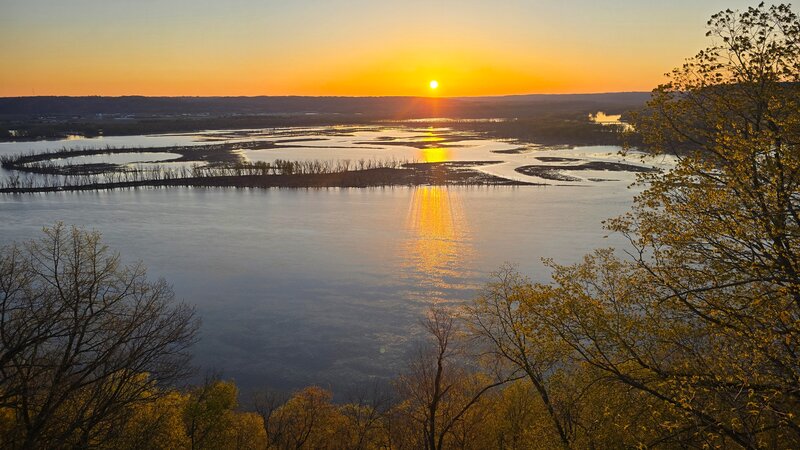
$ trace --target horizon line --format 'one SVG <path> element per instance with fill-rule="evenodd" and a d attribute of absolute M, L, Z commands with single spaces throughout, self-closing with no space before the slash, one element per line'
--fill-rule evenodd
<path fill-rule="evenodd" d="M 57 94 L 37 95 L 0 96 L 0 99 L 21 99 L 44 98 L 129 98 L 133 97 L 142 98 L 171 98 L 175 99 L 186 98 L 355 98 L 411 98 L 434 99 L 464 99 L 542 96 L 610 95 L 619 94 L 648 94 L 653 91 L 630 90 L 630 91 L 586 92 L 562 93 L 542 93 L 508 94 L 461 96 L 435 96 L 413 95 L 300 95 L 294 94 L 272 95 L 268 94 L 248 95 L 146 95 L 140 94 L 106 95 L 93 94 L 79 95 L 61 95 Z"/>

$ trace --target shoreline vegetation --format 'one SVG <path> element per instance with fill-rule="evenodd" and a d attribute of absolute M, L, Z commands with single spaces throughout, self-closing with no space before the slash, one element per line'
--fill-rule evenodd
<path fill-rule="evenodd" d="M 550 183 L 498 177 L 478 170 L 479 166 L 500 164 L 504 161 L 458 161 L 420 162 L 393 158 L 381 159 L 282 160 L 249 162 L 239 151 L 271 148 L 291 148 L 300 139 L 284 139 L 158 147 L 115 147 L 68 149 L 0 156 L 0 167 L 16 173 L 0 183 L 0 194 L 12 194 L 177 186 L 200 187 L 273 188 L 352 188 L 438 185 L 507 186 L 544 186 Z M 584 161 L 574 158 L 540 156 L 535 159 L 548 164 L 525 165 L 514 169 L 519 174 L 557 182 L 582 181 L 563 171 L 593 171 L 651 173 L 658 169 L 640 165 L 609 161 Z M 66 160 L 103 155 L 141 155 L 144 160 L 131 163 L 97 162 L 93 163 L 71 163 Z M 436 147 L 442 147 L 461 138 L 449 137 L 436 142 Z M 523 153 L 530 150 L 522 147 L 493 153 Z M 402 144 L 423 148 L 427 143 L 401 141 Z M 152 154 L 163 159 L 148 161 L 146 154 Z M 590 181 L 610 181 L 604 178 L 589 178 Z M 385 144 L 393 141 L 380 141 Z"/>
<path fill-rule="evenodd" d="M 354 132 L 362 130 L 358 124 L 352 124 L 347 128 L 331 127 L 315 130 L 300 128 L 274 129 L 266 136 L 253 136 L 252 130 L 221 130 L 204 136 L 194 145 L 152 146 L 135 147 L 119 146 L 72 148 L 0 156 L 0 166 L 13 173 L 0 183 L 0 194 L 98 190 L 126 188 L 169 186 L 265 188 L 320 188 L 339 187 L 354 188 L 395 186 L 456 185 L 491 186 L 504 185 L 549 185 L 546 181 L 534 180 L 528 181 L 491 175 L 479 170 L 479 166 L 499 164 L 503 161 L 447 161 L 425 162 L 391 159 L 343 159 L 292 161 L 282 160 L 250 162 L 243 154 L 249 150 L 306 148 L 307 143 L 333 136 L 353 136 Z M 501 139 L 519 144 L 519 148 L 493 152 L 515 154 L 529 152 L 528 140 L 501 136 L 518 134 L 507 129 L 518 130 L 525 125 L 512 121 L 464 121 L 450 121 L 446 125 L 450 132 L 440 135 L 434 141 L 387 137 L 356 141 L 360 148 L 381 148 L 390 144 L 419 149 L 459 147 L 458 143 L 466 139 Z M 554 181 L 580 181 L 574 177 L 559 172 L 571 167 L 549 165 L 519 167 L 517 173 Z M 621 167 L 614 163 L 597 162 L 574 170 L 645 171 L 650 169 L 632 165 Z M 614 137 L 615 143 L 624 133 L 624 127 L 619 127 L 588 123 L 595 130 Z M 92 160 L 88 157 L 130 155 L 142 158 L 134 162 Z M 468 129 L 475 125 L 484 128 L 479 131 Z M 544 156 L 542 162 L 568 162 L 550 161 Z M 564 143 L 554 147 L 571 147 Z"/>
<path fill-rule="evenodd" d="M 0 185 L 0 194 L 13 194 L 117 189 L 124 188 L 177 186 L 190 187 L 280 188 L 329 188 L 334 187 L 353 188 L 434 185 L 500 186 L 545 185 L 502 178 L 482 173 L 465 167 L 482 163 L 480 162 L 455 163 L 409 163 L 400 167 L 381 167 L 359 170 L 335 172 L 283 174 L 239 175 L 209 175 L 182 177 L 173 177 L 174 171 L 152 171 L 154 178 L 122 181 L 103 181 L 95 175 L 83 176 L 76 183 L 67 178 L 61 178 L 62 184 L 45 184 L 30 178 L 10 181 Z M 223 168 L 224 171 L 236 169 Z"/>
<path fill-rule="evenodd" d="M 377 127 L 445 127 L 452 131 L 432 142 L 390 138 L 358 141 L 362 148 L 392 145 L 424 149 L 432 147 L 451 148 L 464 139 L 497 139 L 518 143 L 521 148 L 494 152 L 514 154 L 527 152 L 529 144 L 553 146 L 636 144 L 636 136 L 627 132 L 625 126 L 594 123 L 587 111 L 597 111 L 598 104 L 536 103 L 553 111 L 544 111 L 506 101 L 500 109 L 481 110 L 485 117 L 500 116 L 494 119 L 458 118 L 453 119 L 435 118 L 388 119 L 374 112 L 363 116 L 357 114 L 263 115 L 246 114 L 228 116 L 198 115 L 172 115 L 161 112 L 120 117 L 101 114 L 46 118 L 33 116 L 10 118 L 0 113 L 0 141 L 13 140 L 23 141 L 54 137 L 141 134 L 177 134 L 202 130 L 220 130 L 205 136 L 195 145 L 140 147 L 115 147 L 71 149 L 1 156 L 0 166 L 14 173 L 0 184 L 0 194 L 95 190 L 163 186 L 270 188 L 305 188 L 443 185 L 547 185 L 547 181 L 577 181 L 575 177 L 560 173 L 565 168 L 550 166 L 532 172 L 517 170 L 520 174 L 537 176 L 543 180 L 523 181 L 498 177 L 476 170 L 477 166 L 500 163 L 495 161 L 432 162 L 385 160 L 361 160 L 248 162 L 242 152 L 250 150 L 303 148 L 306 143 L 334 136 L 352 136 L 355 131 Z M 77 164 L 80 157 L 138 154 L 144 159 L 134 163 L 89 162 Z M 269 139 L 259 136 L 251 141 L 241 140 L 254 136 L 246 130 L 269 129 Z M 58 104 L 71 104 L 81 99 L 53 99 Z M 307 126 L 323 126 L 328 128 L 312 131 Z M 525 112 L 519 117 L 510 117 L 511 112 Z M 101 98 L 88 101 L 106 102 L 115 100 Z M 19 99 L 22 104 L 40 99 Z M 603 104 L 605 110 L 614 110 L 613 105 Z M 146 105 L 154 99 L 139 99 Z M 626 170 L 610 167 L 602 170 Z M 453 112 L 452 107 L 439 112 Z M 145 154 L 154 154 L 150 161 Z"/>
<path fill-rule="evenodd" d="M 26 173 L 25 177 L 17 175 L 0 184 L 0 193 L 8 194 L 100 190 L 125 188 L 174 186 L 195 187 L 281 188 L 377 187 L 435 185 L 536 185 L 538 184 L 501 178 L 475 170 L 476 166 L 494 164 L 498 161 L 433 162 L 429 163 L 393 159 L 377 160 L 316 160 L 300 161 L 276 160 L 272 162 L 244 162 L 227 146 L 228 152 L 208 153 L 205 145 L 195 151 L 194 147 L 131 149 L 67 150 L 0 158 L 2 168 Z M 157 163 L 141 163 L 135 166 L 105 163 L 91 164 L 59 165 L 51 162 L 56 159 L 107 154 L 121 154 L 126 153 L 178 153 L 181 157 Z M 173 168 L 161 163 L 196 162 L 190 167 L 184 166 Z M 201 159 L 192 159 L 189 154 Z"/>

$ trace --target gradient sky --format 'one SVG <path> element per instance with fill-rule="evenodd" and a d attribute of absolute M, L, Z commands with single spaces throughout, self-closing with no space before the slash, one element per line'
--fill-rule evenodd
<path fill-rule="evenodd" d="M 62 95 L 429 95 L 428 81 L 436 78 L 440 83 L 437 95 L 456 96 L 539 93 L 573 93 L 650 90 L 663 80 L 663 74 L 707 45 L 704 26 L 710 15 L 724 8 L 737 9 L 757 4 L 759 0 L 439 0 L 214 0 L 0 0 L 0 96 Z"/>

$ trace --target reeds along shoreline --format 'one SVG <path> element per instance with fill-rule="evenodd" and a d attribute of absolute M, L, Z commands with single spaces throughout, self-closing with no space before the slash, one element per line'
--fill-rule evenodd
<path fill-rule="evenodd" d="M 235 163 L 202 165 L 198 163 L 189 166 L 173 167 L 157 164 L 119 165 L 110 164 L 92 165 L 60 165 L 50 162 L 37 162 L 25 164 L 24 174 L 15 174 L 0 183 L 0 192 L 11 192 L 41 191 L 96 187 L 97 189 L 152 184 L 173 184 L 181 179 L 196 185 L 198 180 L 213 178 L 262 177 L 285 175 L 325 175 L 340 174 L 378 169 L 402 169 L 413 161 L 393 159 L 379 160 L 315 160 L 293 161 L 278 159 L 272 162 Z"/>

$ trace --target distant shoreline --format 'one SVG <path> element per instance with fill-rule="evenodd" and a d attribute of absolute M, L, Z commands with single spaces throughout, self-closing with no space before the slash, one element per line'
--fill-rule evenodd
<path fill-rule="evenodd" d="M 198 132 L 211 129 L 223 130 L 356 125 L 385 126 L 392 123 L 403 124 L 410 120 L 418 126 L 443 126 L 464 131 L 480 132 L 498 138 L 510 138 L 550 145 L 596 145 L 617 144 L 621 143 L 621 133 L 589 121 L 589 115 L 602 111 L 608 114 L 623 114 L 641 108 L 650 97 L 648 92 L 600 94 L 530 95 L 496 97 L 439 98 L 431 97 L 102 97 L 34 97 L 0 98 L 0 142 L 47 140 L 76 135 L 87 137 Z"/>

